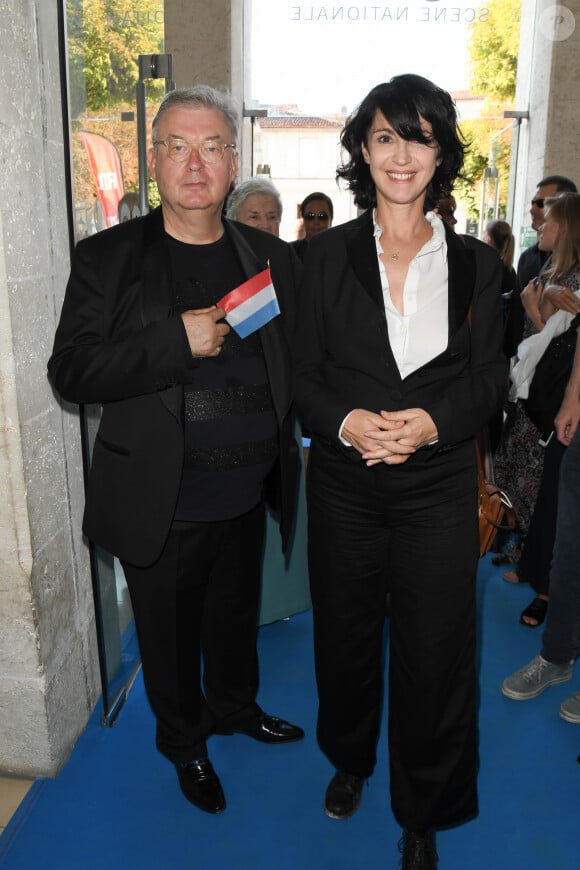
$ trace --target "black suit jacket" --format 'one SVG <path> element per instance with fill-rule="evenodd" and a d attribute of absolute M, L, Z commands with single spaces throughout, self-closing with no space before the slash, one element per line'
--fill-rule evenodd
<path fill-rule="evenodd" d="M 53 350 L 47 369 L 55 388 L 65 400 L 76 403 L 101 403 L 103 410 L 90 468 L 83 529 L 89 538 L 123 560 L 141 567 L 153 563 L 161 551 L 172 521 L 180 483 L 184 449 L 183 420 L 183 384 L 194 383 L 198 362 L 190 353 L 181 316 L 172 314 L 168 256 L 160 208 L 148 215 L 107 230 L 80 242 L 77 246 Z M 224 218 L 224 226 L 247 279 L 269 265 L 282 313 L 259 331 L 280 435 L 280 459 L 276 469 L 283 541 L 287 541 L 293 510 L 299 458 L 291 424 L 292 382 L 289 343 L 295 320 L 295 295 L 300 264 L 286 243 L 271 235 Z"/>
<path fill-rule="evenodd" d="M 342 445 L 337 436 L 342 422 L 351 409 L 362 408 L 376 412 L 421 407 L 431 415 L 439 432 L 438 445 L 418 451 L 409 461 L 422 461 L 469 438 L 482 429 L 502 401 L 507 386 L 507 362 L 502 352 L 501 262 L 493 248 L 469 237 L 458 236 L 446 226 L 448 253 L 448 348 L 428 363 L 402 380 L 390 346 L 373 230 L 372 209 L 353 221 L 330 229 L 311 238 L 305 262 L 295 343 L 296 399 L 298 412 L 312 432 L 360 463 L 359 453 Z M 467 317 L 471 307 L 472 327 Z"/>

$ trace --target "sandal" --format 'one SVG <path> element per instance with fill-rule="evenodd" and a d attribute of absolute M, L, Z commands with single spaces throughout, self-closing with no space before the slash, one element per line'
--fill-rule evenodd
<path fill-rule="evenodd" d="M 522 578 L 516 565 L 510 570 L 503 573 L 502 576 L 505 581 L 516 584 L 525 582 Z"/>
<path fill-rule="evenodd" d="M 544 622 L 548 607 L 548 601 L 538 596 L 536 596 L 528 607 L 520 614 L 520 623 L 529 628 L 536 628 Z M 535 620 L 533 622 L 526 621 L 527 619 Z"/>

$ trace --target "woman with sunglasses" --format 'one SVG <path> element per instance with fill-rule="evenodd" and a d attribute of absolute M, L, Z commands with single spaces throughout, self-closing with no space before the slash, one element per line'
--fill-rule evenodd
<path fill-rule="evenodd" d="M 331 198 L 321 192 L 312 192 L 302 202 L 300 206 L 300 215 L 303 222 L 304 236 L 291 243 L 294 250 L 301 260 L 304 260 L 308 243 L 312 237 L 322 231 L 327 229 L 332 225 L 333 215 L 333 204 Z"/>
<path fill-rule="evenodd" d="M 501 403 L 507 379 L 507 364 L 502 352 L 500 263 L 495 251 L 473 238 L 457 236 L 433 211 L 439 199 L 450 195 L 465 155 L 451 96 L 423 77 L 404 74 L 374 88 L 349 119 L 341 137 L 345 158 L 337 176 L 345 181 L 365 213 L 310 240 L 301 290 L 295 355 L 296 407 L 312 433 L 307 480 L 310 571 L 319 708 L 317 734 L 320 747 L 336 770 L 325 793 L 325 812 L 333 819 L 346 819 L 358 809 L 364 782 L 373 772 L 382 713 L 385 595 L 390 591 L 389 730 L 391 807 L 402 830 L 403 870 L 433 870 L 437 865 L 434 829 L 458 824 L 477 814 L 477 744 L 475 643 L 475 582 L 479 551 L 476 466 L 473 438 Z"/>

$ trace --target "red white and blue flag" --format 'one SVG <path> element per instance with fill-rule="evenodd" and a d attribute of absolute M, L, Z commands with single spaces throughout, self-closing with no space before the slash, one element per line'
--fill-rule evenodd
<path fill-rule="evenodd" d="M 242 339 L 246 337 L 265 325 L 275 317 L 280 314 L 280 310 L 275 290 L 273 285 L 269 267 L 233 290 L 215 304 L 226 311 L 226 321 Z"/>

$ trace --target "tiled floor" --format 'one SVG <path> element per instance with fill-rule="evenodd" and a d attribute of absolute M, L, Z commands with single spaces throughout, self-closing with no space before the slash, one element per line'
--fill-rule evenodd
<path fill-rule="evenodd" d="M 26 795 L 34 780 L 0 777 L 0 836 L 3 832 L 11 818 Z"/>

